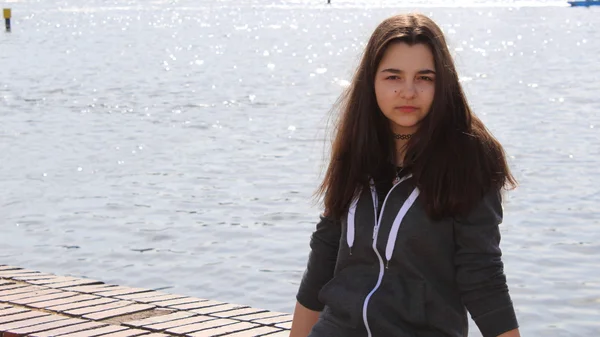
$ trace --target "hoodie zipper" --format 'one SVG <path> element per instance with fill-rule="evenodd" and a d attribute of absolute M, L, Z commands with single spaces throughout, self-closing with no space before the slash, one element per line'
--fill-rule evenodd
<path fill-rule="evenodd" d="M 363 321 L 365 325 L 368 335 L 368 337 L 372 337 L 372 333 L 368 323 L 367 316 L 367 310 L 368 304 L 372 295 L 376 292 L 380 285 L 382 281 L 384 274 L 384 265 L 383 260 L 381 256 L 376 247 L 377 241 L 378 232 L 381 224 L 381 217 L 378 218 L 377 214 L 378 204 L 378 199 L 376 191 L 373 183 L 371 183 L 371 192 L 373 200 L 375 226 L 373 232 L 373 240 L 372 247 L 378 259 L 380 268 L 379 275 L 377 282 L 375 286 L 367 296 L 363 304 Z M 382 205 L 381 214 L 383 214 L 384 209 L 389 196 L 396 187 L 403 181 L 411 177 L 410 175 L 400 179 L 396 179 L 395 183 L 387 194 Z"/>
<path fill-rule="evenodd" d="M 373 200 L 374 220 L 374 225 L 372 241 L 372 248 L 378 259 L 380 269 L 379 272 L 378 280 L 375 286 L 369 293 L 365 299 L 362 310 L 363 322 L 368 333 L 368 337 L 372 337 L 372 333 L 369 326 L 367 318 L 367 310 L 370 299 L 380 286 L 384 275 L 385 269 L 382 257 L 376 247 L 378 234 L 381 223 L 381 216 L 378 220 L 378 206 L 379 202 L 374 182 L 371 178 L 370 185 L 371 195 Z M 393 222 L 392 226 L 386 247 L 386 260 L 388 265 L 394 249 L 395 243 L 400 225 L 404 217 L 418 196 L 420 191 L 416 187 L 406 201 L 405 201 Z M 355 220 L 357 204 L 361 193 L 357 193 L 351 204 L 348 214 L 347 231 L 347 242 L 350 252 L 352 256 L 352 249 L 355 237 Z M 387 194 L 382 205 L 381 213 L 383 213 L 389 196 L 398 185 L 413 176 L 410 174 L 400 179 L 398 173 L 391 189 Z"/>

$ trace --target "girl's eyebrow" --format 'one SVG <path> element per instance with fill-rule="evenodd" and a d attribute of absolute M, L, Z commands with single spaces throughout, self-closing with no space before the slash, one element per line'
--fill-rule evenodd
<path fill-rule="evenodd" d="M 395 74 L 401 74 L 405 72 L 403 71 L 398 69 L 392 68 L 388 68 L 381 71 L 383 74 L 383 72 L 387 72 Z M 419 71 L 416 73 L 421 75 L 425 74 L 431 74 L 435 75 L 435 71 L 434 71 L 430 69 L 424 69 Z"/>

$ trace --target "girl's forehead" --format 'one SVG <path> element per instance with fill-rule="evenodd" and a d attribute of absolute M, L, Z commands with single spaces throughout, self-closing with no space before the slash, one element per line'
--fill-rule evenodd
<path fill-rule="evenodd" d="M 409 45 L 405 43 L 396 43 L 389 46 L 386 50 L 381 60 L 378 68 L 393 68 L 404 71 L 410 70 L 414 68 L 434 68 L 434 58 L 432 53 L 428 46 L 421 44 Z"/>

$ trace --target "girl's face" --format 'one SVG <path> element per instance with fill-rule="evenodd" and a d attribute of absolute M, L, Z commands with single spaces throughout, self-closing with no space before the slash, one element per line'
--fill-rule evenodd
<path fill-rule="evenodd" d="M 380 109 L 389 121 L 393 133 L 400 134 L 413 134 L 417 129 L 420 123 L 428 114 L 433 101 L 435 90 L 435 66 L 433 54 L 426 44 L 416 44 L 412 46 L 402 42 L 390 44 L 383 56 L 376 73 L 374 83 L 377 102 Z"/>

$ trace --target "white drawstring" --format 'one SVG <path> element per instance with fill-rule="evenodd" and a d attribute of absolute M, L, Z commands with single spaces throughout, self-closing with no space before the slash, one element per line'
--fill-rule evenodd
<path fill-rule="evenodd" d="M 350 250 L 350 254 L 352 254 L 352 247 L 354 242 L 355 234 L 355 216 L 357 205 L 360 196 L 360 192 L 353 200 L 351 204 L 348 212 L 347 225 L 347 242 Z"/>
<path fill-rule="evenodd" d="M 399 211 L 393 223 L 386 247 L 386 259 L 389 264 L 389 262 L 393 253 L 399 229 L 402 221 L 406 214 L 417 198 L 420 192 L 418 188 L 415 187 L 414 189 L 402 206 Z"/>

